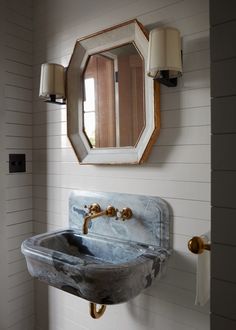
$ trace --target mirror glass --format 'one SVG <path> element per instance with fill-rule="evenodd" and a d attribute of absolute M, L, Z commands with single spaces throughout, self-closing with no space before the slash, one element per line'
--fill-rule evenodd
<path fill-rule="evenodd" d="M 144 84 L 144 60 L 133 42 L 102 52 L 89 56 L 83 75 L 83 86 L 84 90 L 83 97 L 83 119 L 84 131 L 92 148 L 121 147 L 132 147 L 136 145 L 143 130 L 145 125 L 145 107 Z"/>

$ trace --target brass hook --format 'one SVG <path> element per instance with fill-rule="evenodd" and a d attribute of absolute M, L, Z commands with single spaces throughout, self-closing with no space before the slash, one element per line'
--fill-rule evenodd
<path fill-rule="evenodd" d="M 206 250 L 210 251 L 211 249 L 211 244 L 207 243 L 205 243 L 203 239 L 201 237 L 195 236 L 193 238 L 188 241 L 188 248 L 192 253 L 196 254 L 200 254 L 204 252 L 204 250 Z"/>
<path fill-rule="evenodd" d="M 92 303 L 90 301 L 90 314 L 92 318 L 97 319 L 101 317 L 104 313 L 106 309 L 106 305 L 101 305 L 101 306 L 98 310 L 96 309 L 97 305 L 98 304 Z"/>

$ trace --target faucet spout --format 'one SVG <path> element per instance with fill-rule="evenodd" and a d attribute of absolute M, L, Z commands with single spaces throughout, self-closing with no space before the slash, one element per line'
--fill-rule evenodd
<path fill-rule="evenodd" d="M 84 217 L 83 230 L 83 234 L 88 234 L 88 226 L 91 220 L 99 217 L 104 216 L 112 217 L 116 215 L 116 209 L 112 206 L 108 206 L 106 210 L 100 212 L 89 214 Z"/>
<path fill-rule="evenodd" d="M 101 216 L 106 215 L 106 210 L 95 214 L 88 214 L 88 215 L 84 217 L 83 230 L 83 234 L 88 234 L 88 226 L 91 220 Z"/>

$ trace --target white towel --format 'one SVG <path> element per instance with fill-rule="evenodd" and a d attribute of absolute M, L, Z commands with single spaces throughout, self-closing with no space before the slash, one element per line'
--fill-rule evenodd
<path fill-rule="evenodd" d="M 195 304 L 198 305 L 202 306 L 206 304 L 210 297 L 210 251 L 204 250 L 204 252 L 198 255 L 197 266 L 196 293 Z M 210 234 L 208 233 L 200 237 L 204 240 L 205 243 L 209 243 L 210 238 Z"/>

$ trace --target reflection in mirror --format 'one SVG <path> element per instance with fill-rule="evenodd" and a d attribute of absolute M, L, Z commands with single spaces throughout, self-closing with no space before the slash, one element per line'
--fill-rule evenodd
<path fill-rule="evenodd" d="M 144 62 L 142 57 L 133 42 L 103 52 L 92 55 L 89 58 L 83 76 L 84 91 L 83 108 L 83 119 L 84 131 L 92 148 L 120 147 L 132 147 L 136 145 L 145 126 L 145 106 L 144 83 Z"/>

